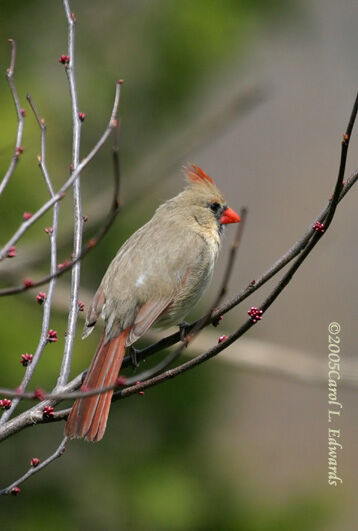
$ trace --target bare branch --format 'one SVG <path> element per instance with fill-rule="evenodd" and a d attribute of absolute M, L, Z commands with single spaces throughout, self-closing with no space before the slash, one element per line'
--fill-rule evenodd
<path fill-rule="evenodd" d="M 46 459 L 35 466 L 32 465 L 26 473 L 11 484 L 7 487 L 1 490 L 0 491 L 0 495 L 5 495 L 13 493 L 17 493 L 13 490 L 18 488 L 18 486 L 28 479 L 28 478 L 37 473 L 51 463 L 56 459 L 62 456 L 65 451 L 66 442 L 67 442 L 66 436 L 61 442 L 55 452 Z"/>
<path fill-rule="evenodd" d="M 3 260 L 6 256 L 8 249 L 16 243 L 30 227 L 34 223 L 57 202 L 61 200 L 65 196 L 65 192 L 70 188 L 76 179 L 81 173 L 85 167 L 89 164 L 102 147 L 117 124 L 116 116 L 118 109 L 120 94 L 120 82 L 118 81 L 116 85 L 115 99 L 110 120 L 104 132 L 101 137 L 86 157 L 85 156 L 65 183 L 56 194 L 33 214 L 31 218 L 23 222 L 18 229 L 0 252 L 0 260 Z"/>
<path fill-rule="evenodd" d="M 77 88 L 74 71 L 74 66 L 75 18 L 71 13 L 68 0 L 63 0 L 64 7 L 68 24 L 68 50 L 69 62 L 65 66 L 69 86 L 72 112 L 73 132 L 72 155 L 72 164 L 73 170 L 76 170 L 79 164 L 80 156 L 81 122 L 79 115 Z M 72 268 L 72 272 L 69 310 L 68 319 L 68 323 L 66 332 L 64 352 L 61 368 L 56 387 L 60 389 L 67 382 L 69 377 L 79 308 L 78 309 L 81 263 L 78 259 Z M 80 174 L 73 184 L 74 231 L 73 236 L 73 256 L 75 260 L 80 257 L 82 249 L 82 243 L 83 225 L 81 201 Z"/>
<path fill-rule="evenodd" d="M 54 407 L 57 403 L 53 400 L 43 400 L 37 404 L 28 410 L 27 410 L 10 420 L 2 426 L 0 428 L 0 441 L 4 440 L 25 428 L 41 423 L 53 422 L 53 418 L 44 416 L 44 408 L 51 406 Z M 63 392 L 70 392 L 79 388 L 83 379 L 81 374 L 66 385 Z M 54 417 L 56 417 L 56 413 L 54 413 Z"/>
<path fill-rule="evenodd" d="M 12 39 L 8 39 L 11 46 L 11 60 L 9 69 L 7 71 L 6 75 L 14 102 L 16 111 L 18 124 L 17 129 L 16 141 L 13 155 L 8 169 L 0 185 L 0 196 L 1 196 L 7 185 L 13 173 L 23 151 L 22 145 L 22 140 L 24 125 L 24 112 L 22 111 L 15 85 L 14 80 L 16 53 L 16 42 Z"/>
<path fill-rule="evenodd" d="M 48 335 L 51 311 L 52 300 L 56 282 L 56 278 L 52 278 L 49 287 L 46 299 L 43 305 L 43 315 L 41 333 L 36 351 L 31 363 L 26 368 L 25 374 L 19 387 L 23 392 L 27 387 L 39 362 L 43 352 L 48 342 Z M 40 119 L 37 109 L 31 97 L 28 94 L 28 100 L 33 111 L 41 131 L 41 155 L 39 158 L 39 165 L 51 197 L 53 198 L 55 194 L 47 168 L 46 161 L 46 126 L 45 121 Z M 59 203 L 54 204 L 52 223 L 52 231 L 49 235 L 50 239 L 50 276 L 56 272 L 57 264 L 57 239 L 58 227 Z M 4 411 L 0 421 L 1 426 L 8 420 L 15 410 L 20 401 L 18 396 L 12 403 L 10 408 Z"/>
<path fill-rule="evenodd" d="M 18 286 L 0 290 L 0 297 L 12 295 L 24 292 L 41 286 L 47 283 L 53 279 L 61 276 L 66 272 L 72 269 L 73 265 L 84 258 L 90 251 L 97 247 L 111 227 L 121 207 L 119 195 L 120 191 L 119 147 L 119 125 L 114 127 L 113 166 L 114 185 L 111 206 L 108 216 L 103 225 L 99 230 L 94 237 L 91 238 L 87 244 L 82 245 L 81 254 L 75 259 L 69 260 L 53 273 L 42 277 L 41 279 L 31 282 L 33 283 L 29 286 L 22 284 Z M 42 128 L 42 120 L 37 116 L 38 120 Z"/>

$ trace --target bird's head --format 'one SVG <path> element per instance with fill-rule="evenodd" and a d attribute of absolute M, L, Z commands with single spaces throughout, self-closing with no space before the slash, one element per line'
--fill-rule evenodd
<path fill-rule="evenodd" d="M 182 202 L 186 205 L 187 211 L 193 219 L 197 223 L 205 228 L 211 229 L 216 228 L 221 232 L 222 226 L 226 224 L 239 222 L 240 218 L 237 213 L 228 206 L 224 197 L 215 185 L 211 177 L 204 172 L 199 166 L 192 164 L 184 169 L 188 185 L 184 192 L 178 196 Z"/>

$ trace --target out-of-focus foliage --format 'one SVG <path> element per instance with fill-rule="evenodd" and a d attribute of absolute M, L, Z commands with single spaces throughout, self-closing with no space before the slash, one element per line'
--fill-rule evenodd
<path fill-rule="evenodd" d="M 2 500 L 2 527 L 7 530 L 122 529 L 153 531 L 166 530 L 312 530 L 322 517 L 322 499 L 305 493 L 280 508 L 270 507 L 255 497 L 246 478 L 240 474 L 240 456 L 233 441 L 230 456 L 222 457 L 223 450 L 212 443 L 211 409 L 222 399 L 216 385 L 231 378 L 225 369 L 215 370 L 208 366 L 146 393 L 144 398 L 132 398 L 115 405 L 104 442 L 92 447 L 81 442 L 70 444 L 67 455 L 24 485 L 21 497 Z M 247 57 L 263 24 L 274 23 L 278 11 L 282 14 L 289 4 L 280 0 L 195 0 L 97 2 L 80 0 L 71 6 L 78 16 L 76 66 L 80 106 L 87 116 L 83 128 L 83 154 L 92 146 L 105 125 L 110 108 L 115 78 L 125 78 L 120 114 L 123 118 L 121 144 L 124 196 L 126 187 L 126 170 L 140 163 L 145 154 L 161 145 L 173 130 L 190 121 L 193 101 L 200 101 L 213 83 L 219 83 L 220 74 L 240 57 Z M 66 49 L 66 26 L 61 2 L 2 1 L 2 23 L 0 29 L 0 64 L 3 72 L 9 63 L 8 37 L 14 37 L 18 47 L 16 82 L 22 104 L 27 109 L 23 156 L 0 205 L 0 239 L 4 242 L 21 220 L 22 212 L 37 209 L 48 195 L 35 161 L 39 148 L 39 132 L 26 103 L 25 92 L 30 91 L 48 126 L 48 165 L 55 184 L 59 186 L 68 174 L 71 149 L 71 119 L 66 79 L 58 58 Z M 23 352 L 34 352 L 40 331 L 41 313 L 33 294 L 0 300 L 2 318 L 0 322 L 2 353 L 0 360 L 1 385 L 16 386 L 24 372 L 18 360 Z M 63 427 L 57 424 L 27 430 L 2 445 L 1 476 L 2 486 L 24 472 L 32 456 L 44 458 L 55 448 Z M 149 211 L 131 211 L 119 220 L 111 234 L 84 264 L 84 277 L 91 280 L 92 291 L 117 246 L 149 215 Z M 55 382 L 61 359 L 66 322 L 66 316 L 54 310 L 51 327 L 59 331 L 59 343 L 47 347 L 32 386 L 50 388 Z M 15 134 L 15 116 L 8 88 L 4 79 L 0 86 L 0 173 L 4 174 L 11 155 Z M 110 148 L 106 148 L 84 175 L 85 199 L 111 182 Z M 84 368 L 94 350 L 97 338 L 93 336 L 85 344 L 76 339 L 73 374 Z M 46 239 L 43 228 L 51 223 L 49 214 L 25 237 L 25 242 Z M 69 197 L 63 205 L 61 223 L 68 215 L 71 205 Z"/>

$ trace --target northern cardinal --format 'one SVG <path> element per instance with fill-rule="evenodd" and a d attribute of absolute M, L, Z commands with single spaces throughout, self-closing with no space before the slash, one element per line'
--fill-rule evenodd
<path fill-rule="evenodd" d="M 219 248 L 224 224 L 240 222 L 240 217 L 227 205 L 223 196 L 206 173 L 195 164 L 185 168 L 188 185 L 185 190 L 159 207 L 150 221 L 132 235 L 120 249 L 108 268 L 96 293 L 87 314 L 82 338 L 87 337 L 93 330 L 99 315 L 105 320 L 105 328 L 91 364 L 83 383 L 82 389 L 97 389 L 115 384 L 126 349 L 145 333 L 154 323 L 166 326 L 180 323 L 201 296 L 211 279 Z M 103 437 L 106 427 L 113 390 L 102 394 L 76 400 L 69 415 L 64 434 L 70 438 L 84 438 L 90 441 L 98 441 Z"/>

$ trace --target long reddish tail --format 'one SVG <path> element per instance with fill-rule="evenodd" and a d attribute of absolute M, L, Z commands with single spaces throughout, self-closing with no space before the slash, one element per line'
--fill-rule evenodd
<path fill-rule="evenodd" d="M 65 435 L 70 438 L 84 438 L 89 441 L 95 442 L 101 440 L 105 431 L 110 408 L 113 390 L 104 393 L 77 400 L 74 404 L 68 418 L 65 429 Z M 99 389 L 103 387 L 114 385 L 118 375 L 123 359 L 125 352 L 125 344 L 129 329 L 127 329 L 118 336 L 105 344 L 103 334 L 93 359 L 82 386 L 85 389 Z"/>

